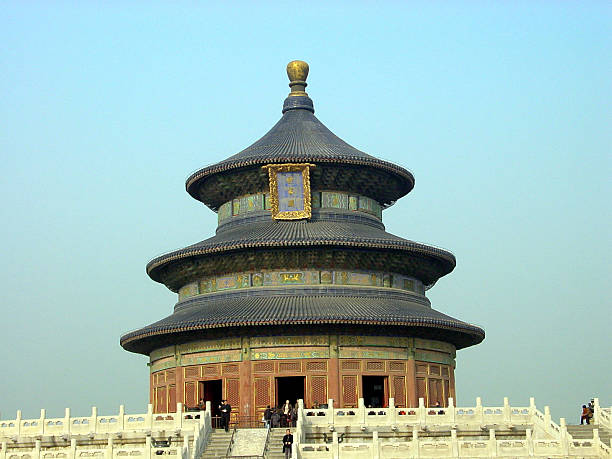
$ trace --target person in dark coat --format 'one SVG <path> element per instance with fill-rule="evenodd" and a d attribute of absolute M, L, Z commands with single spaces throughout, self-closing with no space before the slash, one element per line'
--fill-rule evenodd
<path fill-rule="evenodd" d="M 229 425 L 231 409 L 231 405 L 224 400 L 223 399 L 220 408 L 222 421 L 222 425 L 224 428 L 227 433 L 229 430 Z"/>
<path fill-rule="evenodd" d="M 265 424 L 265 427 L 269 427 L 272 416 L 272 411 L 269 405 L 268 405 L 265 411 L 263 416 Z"/>
<path fill-rule="evenodd" d="M 271 416 L 272 426 L 273 428 L 277 428 L 280 427 L 280 418 L 281 418 L 279 409 L 275 409 L 277 410 L 274 410 Z"/>
<path fill-rule="evenodd" d="M 291 433 L 290 429 L 287 429 L 285 434 L 283 438 L 283 451 L 285 454 L 285 458 L 287 459 L 291 457 L 292 448 L 293 440 L 293 436 Z"/>

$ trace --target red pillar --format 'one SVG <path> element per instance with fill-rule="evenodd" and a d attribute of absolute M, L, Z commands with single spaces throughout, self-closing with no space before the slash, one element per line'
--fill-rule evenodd
<path fill-rule="evenodd" d="M 417 407 L 418 403 L 416 381 L 416 367 L 414 359 L 409 359 L 406 361 L 407 365 L 407 370 L 406 374 L 407 384 L 407 394 L 406 392 L 407 400 L 407 407 Z"/>

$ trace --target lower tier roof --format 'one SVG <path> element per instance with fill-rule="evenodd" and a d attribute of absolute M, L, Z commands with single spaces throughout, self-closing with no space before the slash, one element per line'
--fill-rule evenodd
<path fill-rule="evenodd" d="M 181 335 L 189 335 L 196 339 L 205 337 L 207 330 L 227 330 L 248 329 L 249 333 L 256 334 L 259 327 L 283 326 L 317 327 L 331 325 L 346 327 L 356 326 L 392 327 L 402 336 L 417 336 L 443 340 L 454 344 L 458 349 L 480 343 L 484 338 L 484 330 L 474 325 L 463 322 L 441 313 L 429 307 L 427 298 L 405 292 L 373 288 L 337 287 L 328 286 L 324 287 L 295 287 L 288 289 L 272 289 L 262 288 L 243 291 L 203 295 L 178 303 L 173 314 L 155 323 L 123 335 L 119 343 L 127 350 L 147 355 L 156 348 L 183 341 Z"/>
<path fill-rule="evenodd" d="M 219 230 L 215 236 L 185 248 L 157 257 L 148 263 L 147 272 L 152 279 L 165 284 L 174 291 L 191 281 L 173 276 L 172 271 L 180 270 L 181 264 L 188 264 L 216 255 L 227 255 L 248 250 L 295 250 L 318 247 L 327 249 L 338 248 L 353 250 L 372 250 L 380 253 L 392 251 L 398 254 L 402 259 L 401 263 L 407 266 L 411 265 L 410 258 L 418 259 L 423 268 L 408 272 L 427 284 L 431 284 L 454 269 L 456 261 L 452 253 L 442 249 L 408 240 L 386 232 L 381 228 L 366 224 L 341 221 L 275 221 L 270 218 L 265 221 L 234 227 L 224 231 Z"/>

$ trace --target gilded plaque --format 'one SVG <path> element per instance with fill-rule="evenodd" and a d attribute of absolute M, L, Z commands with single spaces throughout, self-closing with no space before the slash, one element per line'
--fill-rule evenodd
<path fill-rule="evenodd" d="M 315 165 L 306 163 L 304 164 L 270 164 L 262 167 L 268 170 L 270 191 L 270 199 L 272 218 L 279 220 L 291 220 L 302 219 L 311 217 L 311 199 L 309 169 Z"/>

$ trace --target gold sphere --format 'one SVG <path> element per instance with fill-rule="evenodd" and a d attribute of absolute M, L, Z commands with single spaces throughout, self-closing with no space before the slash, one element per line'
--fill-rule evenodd
<path fill-rule="evenodd" d="M 306 81 L 308 74 L 309 70 L 309 66 L 306 62 L 298 60 L 294 60 L 287 64 L 287 74 L 291 82 L 298 81 L 302 81 L 302 82 Z"/>

